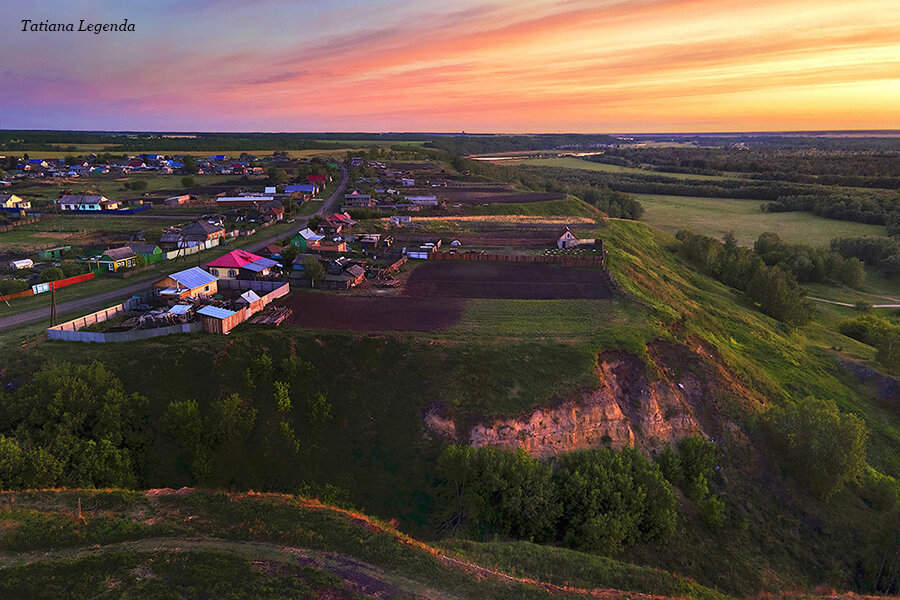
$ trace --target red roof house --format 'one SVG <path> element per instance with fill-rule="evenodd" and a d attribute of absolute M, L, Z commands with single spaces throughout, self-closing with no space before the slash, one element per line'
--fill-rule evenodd
<path fill-rule="evenodd" d="M 239 268 L 263 258 L 257 255 L 241 249 L 236 249 L 206 264 L 207 267 L 232 268 Z"/>
<path fill-rule="evenodd" d="M 308 183 L 323 183 L 323 184 L 327 182 L 327 175 L 308 175 Z"/>
<path fill-rule="evenodd" d="M 206 264 L 207 269 L 215 276 L 220 279 L 237 279 L 241 274 L 256 277 L 268 275 L 272 267 L 277 266 L 276 262 L 238 248 Z"/>

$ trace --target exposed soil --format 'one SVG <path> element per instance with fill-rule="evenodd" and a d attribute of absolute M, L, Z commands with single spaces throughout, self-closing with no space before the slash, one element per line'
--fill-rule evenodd
<path fill-rule="evenodd" d="M 429 262 L 414 269 L 408 281 L 405 291 L 406 296 L 421 298 L 491 298 L 514 299 L 611 299 L 613 294 L 602 271 L 596 269 L 563 267 L 548 264 L 455 262 Z"/>
<path fill-rule="evenodd" d="M 757 394 L 745 388 L 740 380 L 727 370 L 715 354 L 699 344 L 679 345 L 655 341 L 648 346 L 648 354 L 652 362 L 649 366 L 638 356 L 618 351 L 603 352 L 598 357 L 597 369 L 598 385 L 575 398 L 563 398 L 555 405 L 537 408 L 526 414 L 477 424 L 467 432 L 458 432 L 454 422 L 443 415 L 435 408 L 426 415 L 424 426 L 432 433 L 449 440 L 466 437 L 471 445 L 522 448 L 534 456 L 543 458 L 574 450 L 602 447 L 633 447 L 652 453 L 685 437 L 699 434 L 718 440 L 727 438 L 742 444 L 746 439 L 738 426 L 727 418 L 721 402 L 742 404 L 749 410 L 763 402 Z"/>
<path fill-rule="evenodd" d="M 317 293 L 295 293 L 278 304 L 290 307 L 293 313 L 287 322 L 303 327 L 343 330 L 372 331 L 427 331 L 447 329 L 459 321 L 465 302 L 450 298 L 433 299 L 404 297 L 357 296 Z"/>

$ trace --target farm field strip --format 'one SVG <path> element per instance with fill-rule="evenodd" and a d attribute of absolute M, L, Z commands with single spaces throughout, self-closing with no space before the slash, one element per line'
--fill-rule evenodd
<path fill-rule="evenodd" d="M 415 297 L 529 299 L 611 299 L 613 295 L 600 270 L 584 268 L 562 267 L 546 264 L 461 262 L 428 262 L 415 269 L 407 282 L 404 294 Z"/>
<path fill-rule="evenodd" d="M 686 180 L 717 181 L 740 179 L 740 177 L 678 173 L 674 173 L 588 161 L 573 157 L 562 157 L 558 158 L 532 159 L 503 161 L 506 164 L 510 164 L 527 166 L 571 168 L 584 170 L 617 173 L 625 173 L 637 175 L 651 175 Z"/>

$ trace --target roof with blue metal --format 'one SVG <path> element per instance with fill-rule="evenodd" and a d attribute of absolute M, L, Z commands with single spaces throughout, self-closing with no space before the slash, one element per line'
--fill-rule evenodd
<path fill-rule="evenodd" d="M 260 265 L 266 268 L 272 267 L 278 265 L 277 261 L 266 258 L 263 257 L 253 262 L 253 264 Z"/>
<path fill-rule="evenodd" d="M 196 312 L 198 314 L 219 319 L 225 319 L 237 313 L 233 311 L 213 306 L 205 306 Z"/>
<path fill-rule="evenodd" d="M 267 267 L 256 262 L 248 263 L 241 268 L 257 273 L 265 270 Z"/>
<path fill-rule="evenodd" d="M 185 314 L 192 308 L 191 305 L 180 304 L 172 307 L 166 312 L 177 315 Z"/>
<path fill-rule="evenodd" d="M 180 285 L 187 288 L 192 289 L 208 285 L 218 280 L 216 277 L 199 267 L 194 267 L 175 273 L 169 276 Z"/>

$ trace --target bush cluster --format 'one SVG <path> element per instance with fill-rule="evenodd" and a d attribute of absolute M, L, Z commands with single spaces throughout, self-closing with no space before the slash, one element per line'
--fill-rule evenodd
<path fill-rule="evenodd" d="M 633 544 L 665 540 L 674 531 L 677 515 L 675 494 L 658 467 L 634 449 L 627 448 L 620 452 L 608 449 L 571 452 L 562 456 L 553 465 L 533 459 L 523 450 L 514 451 L 491 448 L 476 449 L 466 446 L 449 446 L 441 454 L 438 464 L 439 495 L 446 512 L 445 528 L 462 530 L 473 536 L 502 535 L 541 542 L 555 541 L 578 549 L 611 553 Z"/>

